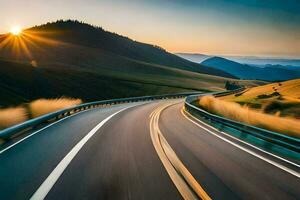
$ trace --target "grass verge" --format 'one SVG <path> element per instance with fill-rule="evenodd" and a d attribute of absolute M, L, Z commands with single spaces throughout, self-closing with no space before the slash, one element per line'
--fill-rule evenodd
<path fill-rule="evenodd" d="M 25 121 L 28 120 L 28 116 L 27 111 L 25 108 L 21 107 L 16 107 L 12 108 L 0 109 L 0 129 L 8 128 L 9 127 Z"/>
<path fill-rule="evenodd" d="M 39 99 L 34 101 L 29 104 L 29 108 L 31 115 L 32 118 L 38 117 L 42 115 L 56 111 L 74 106 L 82 103 L 83 102 L 79 99 L 65 98 L 58 98 L 56 99 Z"/>
<path fill-rule="evenodd" d="M 59 110 L 74 106 L 82 103 L 83 102 L 79 99 L 75 99 L 62 97 L 63 98 L 51 99 L 39 99 L 31 102 L 27 107 L 23 106 L 22 106 L 11 108 L 0 109 L 0 130 L 23 122 L 31 118 L 33 118 L 49 113 Z"/>
<path fill-rule="evenodd" d="M 292 118 L 285 117 L 281 117 L 274 115 L 267 114 L 254 110 L 253 110 L 246 106 L 242 106 L 237 103 L 224 101 L 211 96 L 204 96 L 199 101 L 199 106 L 208 111 L 215 114 L 237 121 L 269 130 L 285 134 L 294 137 L 300 138 L 300 121 L 296 119 Z"/>

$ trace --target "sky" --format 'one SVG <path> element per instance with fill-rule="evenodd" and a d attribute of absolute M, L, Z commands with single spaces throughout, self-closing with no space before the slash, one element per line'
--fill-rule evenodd
<path fill-rule="evenodd" d="M 19 25 L 24 28 L 42 24 L 60 19 L 75 19 L 102 27 L 106 30 L 124 35 L 138 41 L 158 45 L 171 52 L 177 52 L 198 53 L 214 55 L 228 55 L 291 58 L 300 58 L 300 0 L 185 0 L 112 0 L 108 1 L 100 0 L 28 0 L 24 1 L 18 0 L 0 0 L 0 33 L 9 32 L 12 26 Z"/>

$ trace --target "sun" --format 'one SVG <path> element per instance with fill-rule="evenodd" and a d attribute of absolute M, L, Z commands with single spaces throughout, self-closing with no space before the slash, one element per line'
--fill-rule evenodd
<path fill-rule="evenodd" d="M 12 34 L 16 36 L 20 35 L 22 32 L 22 30 L 20 26 L 16 25 L 17 26 L 13 26 L 10 31 L 11 33 Z"/>

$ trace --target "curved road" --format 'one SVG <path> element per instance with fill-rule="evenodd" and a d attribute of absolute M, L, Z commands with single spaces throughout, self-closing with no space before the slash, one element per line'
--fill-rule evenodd
<path fill-rule="evenodd" d="M 183 104 L 183 99 L 177 100 L 165 100 L 142 103 L 132 103 L 103 108 L 98 108 L 82 112 L 61 120 L 34 132 L 23 138 L 6 145 L 0 149 L 0 199 L 6 200 L 17 199 L 161 199 L 277 199 L 300 199 L 300 169 L 298 164 L 287 161 L 260 150 L 217 130 L 190 116 L 182 110 Z"/>

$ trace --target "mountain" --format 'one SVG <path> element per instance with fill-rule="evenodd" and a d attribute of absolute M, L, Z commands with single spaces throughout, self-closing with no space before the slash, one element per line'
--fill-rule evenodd
<path fill-rule="evenodd" d="M 201 64 L 218 69 L 220 69 L 232 74 L 233 75 L 242 79 L 263 80 L 269 81 L 286 80 L 295 79 L 300 77 L 300 72 L 287 69 L 269 66 L 264 67 L 262 68 L 239 63 L 237 62 L 220 57 L 212 57 L 202 62 Z"/>
<path fill-rule="evenodd" d="M 300 72 L 300 66 L 287 65 L 283 65 L 275 64 L 277 65 L 268 64 L 263 66 L 264 67 L 269 67 L 273 68 L 286 69 L 294 71 Z"/>
<path fill-rule="evenodd" d="M 222 57 L 239 63 L 257 66 L 261 67 L 265 67 L 265 65 L 272 65 L 291 66 L 300 66 L 300 59 L 274 58 L 257 57 L 251 56 L 219 56 L 217 57 Z M 202 54 L 194 53 L 176 53 L 176 55 L 193 62 L 200 63 L 209 58 L 213 57 L 215 56 Z"/>
<path fill-rule="evenodd" d="M 289 65 L 296 66 L 300 66 L 300 59 L 289 59 L 271 58 L 255 57 L 239 56 L 225 56 L 223 57 L 233 61 L 245 64 L 262 65 L 281 65 L 285 66 Z"/>
<path fill-rule="evenodd" d="M 211 57 L 211 56 L 203 54 L 199 54 L 187 53 L 176 53 L 176 55 L 187 60 L 197 63 L 201 63 L 203 61 Z"/>
<path fill-rule="evenodd" d="M 27 43 L 27 47 L 35 62 L 40 64 L 57 62 L 61 63 L 78 65 L 90 68 L 109 67 L 125 68 L 133 63 L 137 63 L 141 62 L 154 64 L 172 68 L 180 69 L 207 74 L 232 78 L 234 77 L 220 70 L 204 66 L 188 61 L 168 52 L 157 46 L 141 43 L 111 32 L 106 31 L 101 28 L 92 26 L 81 22 L 68 20 L 69 21 L 59 21 L 31 28 L 24 31 L 23 36 Z M 0 54 L 2 58 L 15 60 L 17 56 L 8 48 L 2 48 Z M 27 61 L 32 61 L 25 52 L 18 54 L 18 60 Z M 7 38 L 2 36 L 2 42 Z M 39 50 L 36 46 L 42 47 Z M 35 43 L 35 46 L 30 43 L 31 42 Z M 134 66 L 133 70 L 137 69 Z M 41 51 L 42 48 L 45 52 Z"/>
<path fill-rule="evenodd" d="M 51 98 L 65 96 L 80 98 L 85 101 L 89 101 L 114 98 L 169 93 L 200 90 L 222 90 L 226 81 L 231 80 L 234 76 L 221 70 L 208 67 L 188 61 L 170 53 L 156 46 L 137 42 L 114 33 L 107 32 L 100 28 L 70 20 L 56 22 L 34 27 L 26 30 L 19 36 L 14 36 L 10 34 L 0 35 L 0 106 L 15 105 L 39 98 Z M 257 85 L 264 84 L 264 82 L 243 81 L 243 85 Z"/>

